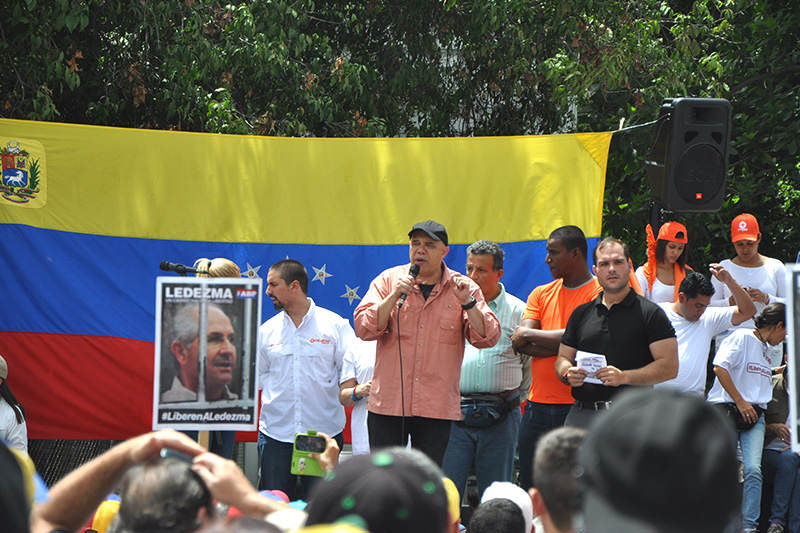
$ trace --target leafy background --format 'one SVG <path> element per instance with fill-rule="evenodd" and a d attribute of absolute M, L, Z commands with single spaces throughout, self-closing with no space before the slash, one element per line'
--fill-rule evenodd
<path fill-rule="evenodd" d="M 719 212 L 677 215 L 689 228 L 692 265 L 697 266 L 734 255 L 729 240 L 729 220 L 745 210 L 758 216 L 763 233 L 762 253 L 790 262 L 800 247 L 800 159 L 798 155 L 800 120 L 800 11 L 785 2 L 761 0 L 600 0 L 362 1 L 257 0 L 228 4 L 203 0 L 133 0 L 129 2 L 98 0 L 10 0 L 0 32 L 0 117 L 145 128 L 283 136 L 442 136 L 509 135 L 611 130 L 655 120 L 662 98 L 683 96 L 725 98 L 732 103 L 733 118 L 726 200 Z M 617 134 L 612 142 L 605 195 L 604 232 L 630 241 L 637 263 L 644 259 L 644 227 L 649 219 L 650 193 L 644 170 L 644 157 L 652 141 L 652 126 Z"/>

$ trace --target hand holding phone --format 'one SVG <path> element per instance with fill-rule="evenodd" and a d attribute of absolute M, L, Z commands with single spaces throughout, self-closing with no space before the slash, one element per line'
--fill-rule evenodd
<path fill-rule="evenodd" d="M 291 473 L 295 475 L 304 475 L 321 477 L 325 475 L 325 471 L 318 461 L 310 456 L 313 454 L 320 454 L 325 451 L 327 444 L 326 439 L 313 430 L 310 430 L 305 433 L 299 433 L 295 435 L 291 465 Z"/>

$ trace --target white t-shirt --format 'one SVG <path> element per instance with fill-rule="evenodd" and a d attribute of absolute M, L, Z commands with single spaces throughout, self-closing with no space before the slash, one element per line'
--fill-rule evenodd
<path fill-rule="evenodd" d="M 643 270 L 643 265 L 637 268 L 635 273 L 645 298 L 656 303 L 660 303 L 673 302 L 675 298 L 674 285 L 667 285 L 663 283 L 656 278 L 651 291 Z"/>
<path fill-rule="evenodd" d="M 344 357 L 340 379 L 340 384 L 355 377 L 357 384 L 363 384 L 371 380 L 373 376 L 377 341 L 365 341 L 357 339 L 352 350 L 347 352 Z M 367 424 L 367 398 L 363 398 L 356 403 L 351 412 L 351 421 L 350 426 L 351 430 L 352 450 L 353 455 L 370 454 L 369 439 Z"/>
<path fill-rule="evenodd" d="M 677 336 L 679 368 L 677 377 L 673 379 L 654 385 L 655 388 L 668 388 L 703 396 L 705 391 L 708 355 L 712 338 L 719 333 L 732 327 L 731 320 L 737 308 L 733 307 L 720 308 L 708 307 L 697 321 L 689 321 L 672 310 L 672 303 L 662 303 L 658 305 L 664 310 L 674 329 Z"/>
<path fill-rule="evenodd" d="M 744 267 L 736 265 L 730 260 L 724 260 L 719 263 L 727 269 L 735 281 L 743 288 L 755 288 L 769 295 L 769 303 L 776 302 L 785 303 L 787 292 L 785 285 L 786 269 L 782 262 L 773 258 L 767 258 L 761 267 Z M 730 306 L 729 299 L 732 294 L 726 285 L 712 277 L 711 282 L 715 290 L 710 305 L 715 306 Z M 780 366 L 783 353 L 781 345 L 768 347 L 772 366 Z M 748 319 L 735 328 L 750 329 L 756 328 L 753 319 Z M 754 301 L 757 316 L 763 311 L 765 304 Z M 718 347 L 731 330 L 722 333 L 715 339 Z"/>
<path fill-rule="evenodd" d="M 766 343 L 760 341 L 750 329 L 735 329 L 720 345 L 714 358 L 713 365 L 722 367 L 729 373 L 734 385 L 744 400 L 752 404 L 765 408 L 767 403 L 772 399 L 772 372 Z M 733 399 L 728 395 L 716 377 L 713 387 L 709 390 L 708 399 L 709 403 L 733 403 Z"/>
<path fill-rule="evenodd" d="M 745 289 L 754 288 L 769 295 L 769 303 L 776 302 L 784 303 L 787 292 L 785 287 L 786 269 L 782 262 L 773 258 L 767 258 L 761 267 L 745 267 L 739 266 L 727 259 L 719 263 L 726 268 L 736 282 Z M 725 284 L 712 277 L 711 282 L 715 292 L 710 305 L 724 307 L 730 305 L 729 298 L 733 295 Z M 736 327 L 744 329 L 751 329 L 755 327 L 753 320 L 749 319 Z M 761 313 L 766 305 L 760 302 L 754 302 L 756 309 L 756 316 Z"/>
<path fill-rule="evenodd" d="M 18 423 L 15 409 L 9 404 L 4 399 L 0 398 L 0 439 L 5 441 L 8 446 L 27 453 L 27 431 L 26 422 Z"/>

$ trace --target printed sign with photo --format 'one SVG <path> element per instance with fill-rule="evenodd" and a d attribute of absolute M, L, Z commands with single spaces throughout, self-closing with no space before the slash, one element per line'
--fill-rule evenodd
<path fill-rule="evenodd" d="M 257 428 L 257 386 L 256 381 L 257 333 L 261 311 L 262 279 L 192 278 L 158 277 L 156 287 L 156 320 L 153 411 L 153 429 L 170 428 L 188 430 L 234 430 L 251 431 Z"/>
<path fill-rule="evenodd" d="M 787 335 L 786 339 L 787 355 L 787 367 L 785 376 L 789 376 L 790 412 L 791 444 L 794 451 L 800 453 L 800 423 L 798 416 L 800 405 L 798 394 L 800 388 L 797 384 L 800 377 L 800 370 L 798 366 L 800 355 L 800 263 L 787 265 L 788 274 L 789 278 L 786 285 L 789 289 L 786 307 L 786 317 Z"/>

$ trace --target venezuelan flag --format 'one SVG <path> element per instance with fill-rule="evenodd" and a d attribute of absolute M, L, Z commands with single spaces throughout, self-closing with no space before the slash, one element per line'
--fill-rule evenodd
<path fill-rule="evenodd" d="M 9 361 L 9 381 L 29 413 L 29 437 L 119 439 L 150 430 L 154 347 L 155 281 L 160 260 L 190 264 L 198 257 L 229 257 L 251 276 L 265 277 L 270 264 L 289 256 L 305 264 L 312 279 L 309 294 L 320 305 L 349 318 L 374 276 L 384 268 L 408 261 L 407 233 L 413 223 L 431 218 L 446 224 L 452 247 L 446 260 L 452 268 L 463 271 L 466 245 L 481 238 L 501 242 L 507 254 L 504 281 L 508 291 L 524 299 L 533 287 L 552 279 L 543 261 L 545 240 L 552 228 L 575 223 L 594 239 L 600 235 L 605 169 L 611 133 L 485 138 L 330 139 L 277 138 L 140 130 L 0 119 L 0 150 L 9 169 L 0 186 L 0 270 L 4 279 L 0 310 L 0 351 Z M 275 312 L 266 304 L 263 321 Z"/>

